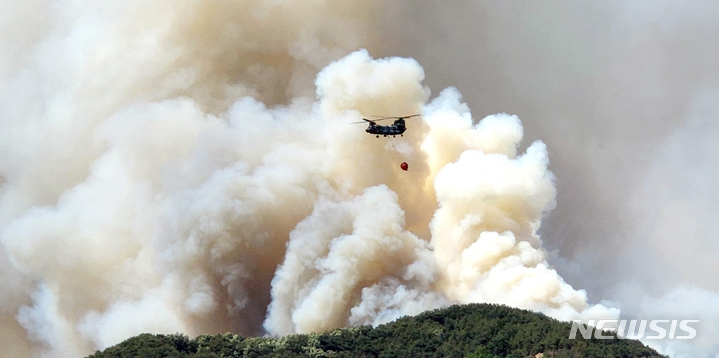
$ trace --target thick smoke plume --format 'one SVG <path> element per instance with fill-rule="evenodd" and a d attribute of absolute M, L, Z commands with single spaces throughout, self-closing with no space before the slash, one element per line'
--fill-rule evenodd
<path fill-rule="evenodd" d="M 456 86 L 478 117 L 504 110 L 522 117 L 526 139 L 540 139 L 548 145 L 552 162 L 550 168 L 557 176 L 557 206 L 540 231 L 557 271 L 573 286 L 585 288 L 591 300 L 609 300 L 619 303 L 624 319 L 701 319 L 697 339 L 690 341 L 644 341 L 675 358 L 719 357 L 718 313 L 719 299 L 716 216 L 719 191 L 716 184 L 719 87 L 719 22 L 719 3 L 712 1 L 677 2 L 673 1 L 613 0 L 597 2 L 504 0 L 461 1 L 449 4 L 429 0 L 392 2 L 380 28 L 393 35 L 372 53 L 410 56 L 421 62 L 427 72 L 426 83 L 433 88 Z"/>
<path fill-rule="evenodd" d="M 617 317 L 618 310 L 589 304 L 586 293 L 567 284 L 550 265 L 537 232 L 543 217 L 554 207 L 556 192 L 545 145 L 538 141 L 519 151 L 524 129 L 515 115 L 492 115 L 476 123 L 456 89 L 447 89 L 434 98 L 423 84 L 424 70 L 416 61 L 405 58 L 373 59 L 366 50 L 354 51 L 371 38 L 369 3 L 214 1 L 157 1 L 139 4 L 83 2 L 28 2 L 7 5 L 1 29 L 0 106 L 0 277 L 5 286 L 0 295 L 0 344 L 9 356 L 77 357 L 142 332 L 197 334 L 230 331 L 249 335 L 320 331 L 349 325 L 376 324 L 452 303 L 497 302 L 538 310 L 559 318 Z M 422 118 L 409 119 L 407 135 L 392 142 L 366 135 L 361 126 L 347 124 L 370 114 L 405 115 L 422 112 Z M 398 169 L 401 161 L 409 162 L 409 172 Z"/>

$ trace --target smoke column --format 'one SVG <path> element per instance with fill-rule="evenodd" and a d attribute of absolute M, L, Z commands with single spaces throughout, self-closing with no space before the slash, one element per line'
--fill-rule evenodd
<path fill-rule="evenodd" d="M 358 324 L 377 324 L 453 303 L 498 302 L 541 311 L 558 318 L 617 317 L 619 310 L 589 303 L 586 292 L 572 287 L 549 264 L 538 233 L 542 218 L 555 206 L 556 191 L 545 144 L 537 141 L 520 151 L 523 129 L 518 117 L 499 113 L 477 121 L 456 89 L 448 88 L 434 97 L 423 83 L 425 71 L 414 59 L 402 58 L 373 59 L 366 50 L 353 51 L 376 37 L 369 25 L 376 9 L 369 2 L 309 3 L 210 1 L 116 3 L 36 1 L 8 4 L 1 23 L 0 104 L 0 277 L 5 287 L 0 293 L 0 344 L 9 356 L 67 357 L 90 353 L 142 332 L 198 334 L 231 331 L 247 335 L 311 332 Z M 348 125 L 366 114 L 424 114 L 408 121 L 409 131 L 393 143 L 364 134 L 362 126 Z M 408 173 L 399 169 L 402 160 L 411 164 Z"/>
<path fill-rule="evenodd" d="M 478 117 L 504 110 L 522 117 L 527 139 L 540 139 L 547 144 L 552 160 L 550 167 L 557 176 L 557 207 L 541 226 L 542 237 L 557 271 L 573 286 L 586 288 L 591 300 L 612 300 L 622 307 L 622 318 L 653 319 L 701 319 L 697 339 L 690 341 L 644 342 L 674 357 L 719 357 L 716 308 L 719 303 L 716 221 L 717 129 L 719 81 L 717 3 L 709 1 L 684 2 L 639 0 L 591 2 L 555 1 L 530 2 L 510 0 L 462 2 L 451 5 L 432 1 L 398 1 L 389 6 L 381 29 L 393 35 L 374 53 L 412 56 L 425 67 L 429 87 L 456 86 Z"/>

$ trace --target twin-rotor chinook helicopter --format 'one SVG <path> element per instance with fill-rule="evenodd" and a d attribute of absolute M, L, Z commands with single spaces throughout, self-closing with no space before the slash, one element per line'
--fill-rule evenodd
<path fill-rule="evenodd" d="M 354 122 L 351 124 L 358 124 L 368 122 L 369 124 L 365 131 L 370 134 L 374 134 L 378 139 L 381 134 L 385 137 L 390 136 L 394 137 L 397 135 L 403 136 L 403 133 L 407 130 L 405 120 L 406 119 L 419 116 L 422 114 L 415 114 L 411 115 L 398 117 L 392 116 L 382 117 L 378 119 L 371 120 L 363 117 L 363 122 Z M 396 120 L 390 125 L 377 125 L 375 122 L 394 118 Z M 408 164 L 404 161 L 400 166 L 401 170 L 408 171 Z M 392 145 L 394 147 L 393 142 Z"/>
<path fill-rule="evenodd" d="M 354 122 L 351 124 L 358 124 L 368 122 L 369 126 L 366 128 L 366 132 L 371 134 L 375 134 L 378 139 L 381 134 L 385 137 L 389 135 L 394 136 L 398 135 L 403 136 L 403 134 L 406 130 L 405 119 L 419 116 L 422 114 L 413 114 L 415 115 L 403 116 L 399 117 L 393 116 L 382 117 L 378 119 L 372 120 L 366 118 L 362 118 L 364 122 Z M 393 118 L 396 120 L 390 125 L 377 125 L 376 122 Z"/>

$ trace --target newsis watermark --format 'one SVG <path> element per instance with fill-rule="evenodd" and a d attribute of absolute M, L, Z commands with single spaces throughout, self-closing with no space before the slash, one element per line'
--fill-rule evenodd
<path fill-rule="evenodd" d="M 659 319 L 651 320 L 647 320 L 605 319 L 600 320 L 588 320 L 585 325 L 581 320 L 576 320 L 572 322 L 571 330 L 569 335 L 569 339 L 576 339 L 577 332 L 585 339 L 591 339 L 592 335 L 596 339 L 613 339 L 616 337 L 620 339 L 635 339 L 658 340 L 667 339 L 686 340 L 690 340 L 695 338 L 697 334 L 696 326 L 701 320 L 663 320 Z"/>

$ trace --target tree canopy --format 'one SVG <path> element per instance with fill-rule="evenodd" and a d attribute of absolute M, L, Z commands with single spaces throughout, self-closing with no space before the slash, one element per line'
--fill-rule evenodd
<path fill-rule="evenodd" d="M 541 353 L 543 358 L 607 357 L 630 358 L 662 356 L 638 341 L 614 338 L 606 340 L 584 339 L 580 334 L 574 339 L 569 339 L 571 323 L 558 321 L 542 314 L 495 304 L 470 304 L 429 311 L 414 317 L 404 317 L 396 321 L 373 328 L 368 326 L 338 329 L 328 332 L 285 336 L 278 338 L 259 337 L 245 338 L 231 333 L 199 336 L 193 340 L 182 334 L 163 335 L 157 334 L 142 334 L 88 357 L 94 358 L 155 357 L 190 357 L 194 358 L 235 357 L 412 357 L 456 357 L 479 358 L 511 357 L 516 358 L 534 357 Z"/>

